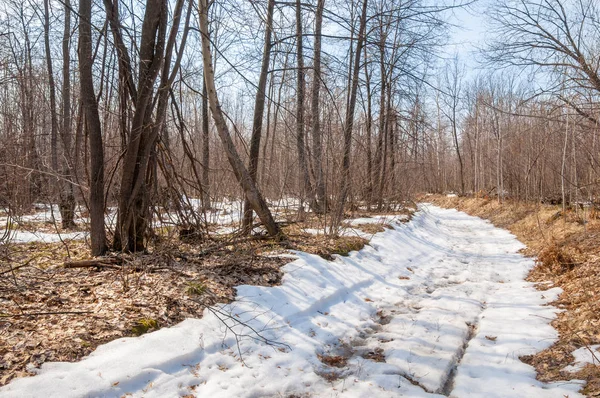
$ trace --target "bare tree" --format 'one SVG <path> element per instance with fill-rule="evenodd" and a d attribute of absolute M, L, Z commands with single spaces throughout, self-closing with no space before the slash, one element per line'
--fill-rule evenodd
<path fill-rule="evenodd" d="M 90 221 L 91 247 L 92 255 L 98 256 L 104 254 L 107 250 L 104 220 L 104 156 L 102 134 L 97 101 L 94 88 L 92 69 L 93 61 L 91 26 L 92 5 L 90 0 L 80 0 L 79 5 L 80 22 L 79 27 L 79 57 L 80 93 L 85 114 L 85 128 L 89 137 L 91 168 L 90 166 L 91 177 L 89 206 L 90 210 Z"/>
<path fill-rule="evenodd" d="M 489 62 L 502 66 L 528 66 L 540 69 L 547 73 L 559 73 L 568 78 L 571 87 L 600 91 L 600 76 L 596 67 L 600 58 L 596 44 L 600 37 L 599 22 L 600 12 L 595 1 L 591 0 L 574 1 L 550 0 L 545 1 L 535 0 L 504 0 L 494 5 L 491 15 L 494 22 L 494 31 L 501 40 L 491 42 L 486 55 Z M 565 79 L 559 79 L 559 84 L 547 88 L 559 89 Z"/>
<path fill-rule="evenodd" d="M 325 0 L 317 0 L 317 5 L 315 19 L 315 29 L 313 71 L 313 82 L 311 103 L 312 123 L 312 131 L 311 129 L 314 165 L 316 201 L 316 210 L 322 212 L 327 211 L 328 205 L 326 199 L 325 185 L 323 168 L 322 153 L 322 137 L 320 119 L 320 92 L 322 76 L 321 73 L 321 53 L 322 31 L 323 15 Z"/>
<path fill-rule="evenodd" d="M 296 142 L 299 166 L 299 182 L 301 206 L 308 195 L 311 208 L 316 208 L 313 189 L 310 178 L 306 153 L 305 142 L 305 123 L 304 119 L 305 113 L 305 75 L 303 47 L 302 5 L 301 0 L 296 0 L 296 20 L 297 72 L 296 112 Z"/>
<path fill-rule="evenodd" d="M 268 0 L 267 11 L 265 26 L 265 34 L 264 45 L 261 68 L 255 101 L 252 132 L 250 143 L 249 164 L 248 172 L 256 185 L 258 166 L 265 102 L 267 77 L 270 62 L 271 48 L 272 46 L 271 39 L 273 27 L 273 16 L 275 0 Z M 252 230 L 252 226 L 253 214 L 251 204 L 247 197 L 244 202 L 243 229 L 244 233 L 250 234 Z"/>
<path fill-rule="evenodd" d="M 276 236 L 281 233 L 279 227 L 273 218 L 267 204 L 240 158 L 233 142 L 227 125 L 219 103 L 214 80 L 214 73 L 210 48 L 210 40 L 208 34 L 208 5 L 207 0 L 199 0 L 199 24 L 202 43 L 202 48 L 204 75 L 212 115 L 220 138 L 229 161 L 236 177 L 251 205 L 265 226 L 270 235 Z"/>
<path fill-rule="evenodd" d="M 362 9 L 359 22 L 359 29 L 356 48 L 354 54 L 354 58 L 352 70 L 352 76 L 349 81 L 351 85 L 348 91 L 348 98 L 344 126 L 344 143 L 342 167 L 342 177 L 340 191 L 340 197 L 334 218 L 332 222 L 332 229 L 334 230 L 338 228 L 342 221 L 345 203 L 349 192 L 351 175 L 350 174 L 350 162 L 352 143 L 352 136 L 354 125 L 354 117 L 358 86 L 360 66 L 360 62 L 365 39 L 368 0 L 363 0 Z"/>
<path fill-rule="evenodd" d="M 64 165 L 63 172 L 64 178 L 61 182 L 62 186 L 60 190 L 60 209 L 63 228 L 71 228 L 75 226 L 74 218 L 76 205 L 73 180 L 73 158 L 72 149 L 71 91 L 70 50 L 71 28 L 71 5 L 70 0 L 64 0 L 64 26 L 62 42 L 62 56 L 63 60 L 62 71 L 62 120 L 61 139 L 63 151 L 62 155 Z"/>
<path fill-rule="evenodd" d="M 459 107 L 462 100 L 462 85 L 463 71 L 459 64 L 458 56 L 455 56 L 448 66 L 446 64 L 445 73 L 445 91 L 444 100 L 446 107 L 444 112 L 450 123 L 453 141 L 459 165 L 460 189 L 461 196 L 465 194 L 464 165 L 460 147 L 458 131 L 459 119 Z"/>

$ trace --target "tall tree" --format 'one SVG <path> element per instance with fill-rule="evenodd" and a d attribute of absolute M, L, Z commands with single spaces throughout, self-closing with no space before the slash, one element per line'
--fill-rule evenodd
<path fill-rule="evenodd" d="M 365 40 L 365 36 L 367 16 L 367 8 L 368 0 L 363 0 L 361 15 L 360 16 L 359 29 L 352 70 L 352 78 L 349 80 L 351 85 L 348 91 L 348 102 L 343 129 L 344 133 L 344 140 L 342 168 L 342 174 L 340 190 L 340 197 L 338 202 L 336 212 L 332 221 L 332 229 L 334 230 L 338 228 L 342 221 L 345 203 L 349 192 L 351 175 L 350 174 L 350 163 L 352 143 L 352 136 L 354 124 L 354 117 L 358 86 L 361 55 Z"/>
<path fill-rule="evenodd" d="M 71 60 L 70 53 L 71 25 L 71 5 L 70 0 L 64 0 L 64 25 L 62 43 L 62 56 L 63 60 L 62 71 L 62 122 L 61 137 L 63 152 L 64 171 L 63 172 L 64 178 L 61 182 L 62 186 L 60 190 L 60 209 L 62 220 L 62 226 L 67 229 L 75 227 L 75 208 L 76 204 L 74 191 L 73 176 L 73 168 L 71 116 L 71 75 L 70 64 Z"/>
<path fill-rule="evenodd" d="M 91 0 L 79 0 L 79 14 L 80 18 L 79 29 L 79 58 L 80 94 L 85 116 L 85 128 L 89 138 L 90 154 L 90 176 L 91 180 L 89 205 L 90 209 L 90 223 L 91 247 L 92 255 L 96 256 L 104 254 L 107 248 L 104 220 L 104 158 L 102 134 L 97 101 L 95 93 L 92 70 L 93 62 L 91 25 L 92 4 Z"/>
<path fill-rule="evenodd" d="M 458 115 L 462 92 L 462 71 L 457 56 L 455 56 L 452 62 L 446 66 L 445 81 L 445 94 L 444 98 L 447 108 L 444 112 L 450 123 L 453 142 L 459 165 L 460 189 L 461 196 L 465 194 L 464 164 L 458 134 Z"/>
<path fill-rule="evenodd" d="M 281 232 L 270 211 L 267 204 L 242 161 L 236 149 L 232 139 L 219 102 L 216 90 L 210 45 L 208 22 L 208 4 L 207 0 L 199 0 L 199 23 L 202 45 L 202 52 L 204 75 L 211 112 L 218 133 L 229 161 L 236 177 L 252 207 L 259 217 L 270 235 L 274 236 L 278 236 Z"/>
<path fill-rule="evenodd" d="M 210 168 L 210 140 L 209 117 L 209 113 L 208 98 L 206 84 L 203 78 L 202 101 L 201 99 L 202 107 L 202 172 L 202 176 L 201 180 L 203 196 L 202 204 L 205 209 L 209 209 L 211 207 L 210 192 L 209 186 L 210 186 L 209 172 Z"/>
<path fill-rule="evenodd" d="M 250 143 L 249 164 L 248 172 L 253 181 L 257 184 L 257 176 L 261 137 L 266 93 L 267 76 L 269 68 L 272 44 L 271 39 L 273 27 L 273 16 L 275 0 L 268 0 L 266 20 L 265 23 L 265 32 L 264 47 L 262 59 L 261 68 L 255 101 L 252 132 Z M 250 235 L 252 228 L 253 213 L 251 203 L 247 197 L 244 202 L 243 228 L 243 232 Z"/>
<path fill-rule="evenodd" d="M 131 131 L 123 162 L 117 224 L 113 246 L 118 250 L 138 251 L 145 250 L 145 240 L 150 218 L 149 199 L 148 195 L 156 181 L 151 163 L 158 137 L 163 127 L 171 85 L 179 69 L 187 35 L 187 28 L 182 36 L 178 55 L 173 63 L 173 56 L 184 9 L 185 0 L 177 0 L 174 8 L 172 25 L 167 40 L 166 36 L 167 30 L 168 5 L 166 0 L 147 0 L 140 39 L 138 76 L 137 87 L 128 84 L 131 98 L 134 98 L 135 111 L 131 124 Z M 122 34 L 115 8 L 107 8 L 107 16 L 119 51 Z M 133 72 L 127 62 L 119 62 L 128 81 Z M 191 2 L 187 12 L 186 22 L 187 26 L 191 9 Z M 155 86 L 160 73 L 161 79 L 157 90 Z"/>
<path fill-rule="evenodd" d="M 317 0 L 317 4 L 315 20 L 315 29 L 313 71 L 313 82 L 311 103 L 312 123 L 312 131 L 311 129 L 315 176 L 316 210 L 323 212 L 327 210 L 327 206 L 322 157 L 322 137 L 320 119 L 320 92 L 322 76 L 321 75 L 321 53 L 322 31 L 323 15 L 325 0 Z"/>
<path fill-rule="evenodd" d="M 303 47 L 302 4 L 301 0 L 296 0 L 296 25 L 297 67 L 296 115 L 296 143 L 298 155 L 299 169 L 299 182 L 301 206 L 308 194 L 309 203 L 313 209 L 316 207 L 314 203 L 314 194 L 310 178 L 306 153 L 305 142 L 305 123 L 304 119 L 305 113 L 305 75 Z"/>

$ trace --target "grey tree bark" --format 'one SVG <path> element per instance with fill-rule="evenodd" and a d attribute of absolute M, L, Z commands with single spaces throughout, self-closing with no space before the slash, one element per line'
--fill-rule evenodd
<path fill-rule="evenodd" d="M 62 182 L 60 202 L 60 209 L 63 228 L 67 229 L 75 227 L 74 219 L 76 202 L 75 199 L 75 189 L 73 181 L 73 169 L 71 115 L 71 85 L 70 64 L 71 60 L 70 53 L 71 23 L 71 4 L 70 0 L 64 0 L 64 26 L 62 44 L 62 56 L 63 58 L 62 71 L 63 80 L 62 85 L 62 120 L 61 137 L 63 152 L 63 159 L 64 163 L 63 172 L 64 178 Z"/>
<path fill-rule="evenodd" d="M 265 30 L 264 48 L 263 52 L 261 68 L 255 102 L 252 133 L 250 142 L 249 163 L 248 171 L 255 184 L 257 183 L 257 176 L 262 128 L 265 103 L 267 76 L 269 67 L 272 43 L 271 40 L 273 26 L 273 16 L 275 0 L 269 0 L 267 7 L 267 16 Z M 252 230 L 253 210 L 250 202 L 247 197 L 244 202 L 244 211 L 242 227 L 244 234 L 250 234 Z"/>
<path fill-rule="evenodd" d="M 227 157 L 235 175 L 251 204 L 253 209 L 258 215 L 268 232 L 272 236 L 279 236 L 281 232 L 279 227 L 273 218 L 267 204 L 243 163 L 235 147 L 219 103 L 215 85 L 214 74 L 210 49 L 210 42 L 208 24 L 208 7 L 207 0 L 199 0 L 199 25 L 202 43 L 202 53 L 205 83 L 207 87 L 207 94 L 212 115 L 220 138 L 226 152 Z"/>
<path fill-rule="evenodd" d="M 89 137 L 90 153 L 90 198 L 89 202 L 90 210 L 90 234 L 92 255 L 96 256 L 104 254 L 107 250 L 104 219 L 104 157 L 101 127 L 96 96 L 94 90 L 92 67 L 93 63 L 92 52 L 91 17 L 91 0 L 80 0 L 79 5 L 80 22 L 79 27 L 79 62 L 80 84 L 80 94 L 85 116 L 85 128 Z"/>
<path fill-rule="evenodd" d="M 344 149 L 342 165 L 342 178 L 340 190 L 340 197 L 336 211 L 332 223 L 332 230 L 335 231 L 341 223 L 345 204 L 349 192 L 350 182 L 350 161 L 354 120 L 354 116 L 357 94 L 359 78 L 360 60 L 365 38 L 367 6 L 368 0 L 363 0 L 362 10 L 360 19 L 360 23 L 356 49 L 354 55 L 354 63 L 350 91 L 349 89 L 348 106 L 346 112 L 344 127 Z"/>
<path fill-rule="evenodd" d="M 322 160 L 322 138 L 320 122 L 320 90 L 322 77 L 321 74 L 321 52 L 322 30 L 323 15 L 325 0 L 318 0 L 317 4 L 315 20 L 315 34 L 313 67 L 314 71 L 311 103 L 312 123 L 312 141 L 315 176 L 316 210 L 320 212 L 326 212 L 328 207 L 326 198 L 324 174 Z"/>
<path fill-rule="evenodd" d="M 305 113 L 304 109 L 305 93 L 305 76 L 303 50 L 303 30 L 302 23 L 301 0 L 296 0 L 296 34 L 297 56 L 297 80 L 296 113 L 296 142 L 300 172 L 299 175 L 299 182 L 301 206 L 304 200 L 308 197 L 309 204 L 313 209 L 316 208 L 313 188 L 311 183 L 306 154 L 305 141 L 305 123 L 304 119 Z"/>

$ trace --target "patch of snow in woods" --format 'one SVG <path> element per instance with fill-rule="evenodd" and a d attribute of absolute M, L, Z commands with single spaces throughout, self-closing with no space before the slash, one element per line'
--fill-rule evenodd
<path fill-rule="evenodd" d="M 32 214 L 22 215 L 10 221 L 11 228 L 18 227 L 10 234 L 10 241 L 14 243 L 41 242 L 49 243 L 67 239 L 85 239 L 89 234 L 80 232 L 59 234 L 50 232 L 40 232 L 21 228 L 19 223 L 45 223 L 50 228 L 61 225 L 61 217 L 58 205 L 34 204 L 36 211 Z M 216 232 L 221 235 L 235 232 L 239 230 L 239 226 L 231 226 L 231 224 L 239 224 L 242 218 L 243 201 L 224 199 L 218 202 L 214 202 L 211 209 L 202 212 L 202 204 L 200 199 L 190 198 L 184 198 L 180 207 L 184 213 L 193 211 L 208 222 L 222 226 Z M 172 208 L 160 208 L 160 217 L 153 218 L 153 226 L 158 227 L 162 225 L 178 225 L 182 223 L 179 214 Z M 271 202 L 270 207 L 276 220 L 285 210 L 297 211 L 299 204 L 298 200 L 291 198 L 284 198 L 278 201 Z M 117 208 L 109 206 L 105 218 L 106 227 L 115 228 L 117 213 Z M 76 212 L 77 216 L 74 221 L 78 224 L 89 224 L 89 218 L 82 216 L 84 208 L 79 208 Z M 0 231 L 8 225 L 9 221 L 7 216 L 0 216 Z M 261 232 L 260 227 L 256 232 Z"/>
<path fill-rule="evenodd" d="M 513 235 L 482 220 L 456 211 L 423 205 L 410 222 L 375 235 L 368 247 L 331 261 L 298 251 L 296 259 L 285 266 L 282 285 L 277 287 L 239 286 L 237 301 L 205 310 L 202 319 L 188 319 L 177 325 L 136 338 L 122 338 L 102 346 L 78 363 L 45 363 L 35 377 L 17 379 L 0 390 L 0 397 L 65 397 L 119 397 L 129 393 L 135 397 L 175 397 L 191 394 L 201 397 L 275 397 L 306 394 L 317 397 L 427 397 L 442 396 L 465 397 L 581 397 L 576 391 L 582 386 L 576 382 L 544 383 L 536 380 L 534 369 L 519 360 L 519 356 L 534 353 L 550 346 L 558 334 L 549 324 L 559 310 L 546 304 L 558 297 L 559 289 L 540 291 L 524 279 L 534 262 L 518 253 L 523 246 Z"/>
<path fill-rule="evenodd" d="M 59 233 L 61 234 L 54 233 L 32 232 L 17 230 L 13 230 L 10 234 L 9 242 L 18 243 L 41 242 L 48 243 L 59 242 L 62 240 L 78 240 L 85 239 L 89 234 L 85 232 Z"/>
<path fill-rule="evenodd" d="M 596 366 L 600 365 L 600 345 L 592 345 L 588 347 L 582 347 L 576 350 L 571 354 L 575 357 L 573 365 L 567 366 L 564 370 L 568 372 L 576 372 L 581 370 L 588 364 L 596 365 Z"/>
<path fill-rule="evenodd" d="M 363 217 L 354 219 L 344 220 L 351 225 L 370 224 L 387 224 L 396 223 L 409 220 L 409 216 L 404 214 L 399 215 L 378 215 L 371 217 Z"/>

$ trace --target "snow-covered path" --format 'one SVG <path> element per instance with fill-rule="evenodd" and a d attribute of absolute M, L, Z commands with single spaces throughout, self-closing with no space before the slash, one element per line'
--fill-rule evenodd
<path fill-rule="evenodd" d="M 579 397 L 577 383 L 546 384 L 536 381 L 533 368 L 521 362 L 519 356 L 533 353 L 549 346 L 556 337 L 556 332 L 549 324 L 557 310 L 545 305 L 559 294 L 557 288 L 541 292 L 523 279 L 534 263 L 517 252 L 523 246 L 508 232 L 494 227 L 487 222 L 456 211 L 422 204 L 412 221 L 376 235 L 364 250 L 329 262 L 319 257 L 303 253 L 286 266 L 282 285 L 277 287 L 240 286 L 236 302 L 205 313 L 203 319 L 189 319 L 176 326 L 136 338 L 121 339 L 102 346 L 80 363 L 44 363 L 39 375 L 14 381 L 0 390 L 1 397 L 119 397 L 125 395 L 152 397 L 198 396 L 203 397 L 289 397 L 293 396 L 344 397 L 423 397 L 440 396 L 463 397 Z M 218 319 L 226 316 L 229 330 Z M 265 345 L 263 337 L 277 343 Z M 232 330 L 238 333 L 239 346 Z"/>

